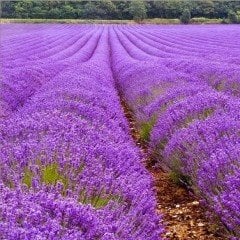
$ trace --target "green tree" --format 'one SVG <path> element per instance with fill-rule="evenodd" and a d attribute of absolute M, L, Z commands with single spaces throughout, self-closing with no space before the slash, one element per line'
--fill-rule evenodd
<path fill-rule="evenodd" d="M 184 9 L 180 18 L 180 21 L 185 24 L 188 24 L 190 22 L 191 18 L 191 13 L 189 9 Z"/>
<path fill-rule="evenodd" d="M 84 5 L 83 18 L 87 18 L 92 19 L 99 18 L 97 14 L 98 10 L 96 4 L 94 4 L 94 3 L 90 1 L 91 2 L 88 2 Z"/>
<path fill-rule="evenodd" d="M 131 19 L 131 16 L 129 12 L 129 3 L 130 5 L 129 1 L 124 2 L 122 1 L 116 1 L 115 4 L 117 11 L 117 18 L 120 19 Z"/>
<path fill-rule="evenodd" d="M 69 4 L 65 4 L 62 8 L 61 14 L 62 16 L 62 18 L 70 19 L 73 18 L 74 20 L 75 16 L 75 12 L 74 8 L 70 5 Z"/>
<path fill-rule="evenodd" d="M 206 17 L 210 18 L 213 17 L 214 11 L 214 2 L 211 0 L 198 0 L 200 1 L 195 1 L 191 3 L 191 15 L 194 17 Z"/>
<path fill-rule="evenodd" d="M 112 19 L 117 18 L 114 16 L 117 16 L 117 9 L 114 3 L 110 0 L 100 0 L 97 2 L 98 14 L 99 14 L 101 18 L 106 19 Z"/>
<path fill-rule="evenodd" d="M 141 21 L 146 18 L 147 14 L 147 12 L 145 4 L 143 0 L 132 0 L 130 4 L 130 5 L 129 9 L 132 16 L 134 20 L 139 22 L 140 21 Z"/>
<path fill-rule="evenodd" d="M 10 1 L 5 1 L 0 3 L 1 5 L 1 17 L 14 17 L 15 15 L 15 10 L 14 6 L 15 2 L 13 2 L 9 0 Z"/>
<path fill-rule="evenodd" d="M 36 18 L 40 18 L 44 17 L 44 15 L 42 11 L 42 8 L 38 6 L 34 7 L 33 7 L 31 15 L 31 17 Z"/>
<path fill-rule="evenodd" d="M 153 8 L 155 12 L 155 17 L 166 18 L 178 18 L 181 16 L 182 10 L 186 7 L 185 5 L 189 3 L 181 0 L 165 0 L 163 1 L 154 1 L 153 4 Z"/>
<path fill-rule="evenodd" d="M 50 9 L 47 15 L 48 18 L 56 19 L 60 18 L 61 14 L 61 12 L 59 8 L 55 7 L 55 8 Z"/>
<path fill-rule="evenodd" d="M 236 15 L 237 14 L 238 23 L 239 21 L 240 23 L 240 11 L 237 11 Z"/>
<path fill-rule="evenodd" d="M 24 1 L 20 1 L 15 4 L 17 5 L 14 5 L 14 8 L 16 17 L 21 18 L 27 18 L 31 17 L 33 8 L 33 2 L 30 0 L 22 0 Z"/>

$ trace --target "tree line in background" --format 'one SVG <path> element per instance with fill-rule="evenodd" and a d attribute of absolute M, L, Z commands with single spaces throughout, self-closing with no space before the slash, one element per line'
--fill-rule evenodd
<path fill-rule="evenodd" d="M 146 18 L 168 18 L 166 19 L 179 18 L 184 23 L 188 23 L 191 17 L 220 18 L 224 19 L 228 18 L 230 22 L 235 23 L 240 22 L 240 1 L 200 0 L 196 1 L 192 0 L 174 0 L 152 1 L 137 0 L 127 1 L 113 1 L 109 0 L 87 1 L 78 0 L 72 1 L 44 0 L 23 0 L 21 1 L 5 1 L 1 3 L 2 13 L 2 18 L 33 18 L 56 19 L 113 19 L 126 20 L 133 19 L 137 21 L 140 21 Z"/>

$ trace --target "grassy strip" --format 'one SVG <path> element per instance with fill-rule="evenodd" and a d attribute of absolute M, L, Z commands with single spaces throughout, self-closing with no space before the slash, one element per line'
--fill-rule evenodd
<path fill-rule="evenodd" d="M 133 20 L 105 20 L 85 19 L 16 19 L 0 18 L 0 23 L 58 23 L 79 24 L 138 24 Z M 178 19 L 168 19 L 158 18 L 154 18 L 152 19 L 146 19 L 141 22 L 143 24 L 180 24 L 180 20 Z M 222 19 L 217 19 L 197 18 L 192 18 L 190 23 L 195 24 L 218 24 L 222 23 Z"/>
<path fill-rule="evenodd" d="M 83 24 L 130 24 L 135 22 L 132 20 L 102 20 L 84 19 L 12 19 L 2 18 L 0 19 L 1 23 L 58 23 Z"/>
<path fill-rule="evenodd" d="M 195 24 L 221 24 L 223 23 L 223 19 L 219 18 L 220 19 L 210 19 L 202 17 L 198 18 L 192 18 L 190 21 L 190 23 Z"/>

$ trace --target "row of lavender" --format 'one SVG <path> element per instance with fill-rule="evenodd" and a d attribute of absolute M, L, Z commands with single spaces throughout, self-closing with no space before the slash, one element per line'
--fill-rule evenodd
<path fill-rule="evenodd" d="M 5 60 L 1 62 L 2 75 L 1 88 L 0 155 L 0 238 L 7 239 L 90 239 L 133 239 L 158 239 L 162 230 L 155 212 L 156 204 L 151 179 L 141 162 L 141 155 L 130 137 L 128 125 L 121 108 L 110 66 L 109 30 L 107 27 L 82 27 L 69 25 L 55 26 L 25 26 L 15 35 L 16 25 L 7 25 L 3 37 L 1 53 Z"/>
<path fill-rule="evenodd" d="M 240 71 L 239 62 L 240 44 L 238 40 L 240 36 L 240 29 L 234 26 L 225 27 L 221 26 L 186 26 L 159 27 L 155 26 L 139 27 L 115 27 L 111 29 L 111 41 L 113 68 L 120 92 L 134 112 L 141 136 L 144 140 L 149 141 L 152 156 L 159 164 L 172 169 L 175 175 L 191 185 L 209 207 L 221 220 L 236 239 L 240 237 L 240 131 L 240 99 Z"/>
<path fill-rule="evenodd" d="M 13 111 L 24 105 L 25 101 L 35 93 L 38 88 L 56 76 L 62 71 L 73 64 L 85 62 L 90 59 L 99 39 L 101 29 L 97 29 L 95 32 L 87 26 L 77 27 L 64 27 L 56 25 L 46 27 L 43 25 L 38 26 L 28 25 L 27 28 L 23 25 L 13 25 L 9 28 L 8 24 L 1 26 L 1 46 L 0 50 L 3 61 L 1 61 L 1 87 L 0 112 L 0 116 L 7 116 Z"/>

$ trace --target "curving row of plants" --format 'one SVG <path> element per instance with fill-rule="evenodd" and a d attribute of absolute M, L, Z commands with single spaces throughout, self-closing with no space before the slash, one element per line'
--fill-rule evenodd
<path fill-rule="evenodd" d="M 167 27 L 150 26 L 133 28 L 134 27 L 114 27 L 111 31 L 111 43 L 114 74 L 121 94 L 134 113 L 142 139 L 149 142 L 150 153 L 157 164 L 170 168 L 174 178 L 179 178 L 191 186 L 204 202 L 219 218 L 237 240 L 240 236 L 240 204 L 239 200 L 240 194 L 240 156 L 239 152 L 240 136 L 239 132 L 240 116 L 240 103 L 239 96 L 240 72 L 238 55 L 239 51 L 239 42 L 235 41 L 239 33 L 239 29 L 233 26 L 228 28 L 211 26 L 197 27 L 181 27 L 177 26 Z M 227 42 L 234 36 L 233 42 Z"/>
<path fill-rule="evenodd" d="M 4 239 L 152 239 L 158 239 L 164 228 L 155 212 L 156 204 L 151 178 L 141 162 L 141 153 L 130 137 L 128 124 L 120 105 L 119 93 L 133 111 L 142 139 L 149 143 L 150 153 L 157 163 L 171 169 L 175 178 L 180 179 L 189 184 L 221 221 L 236 239 L 240 238 L 240 206 L 238 200 L 240 196 L 239 113 L 240 105 L 239 30 L 237 26 L 124 26 L 56 25 L 5 25 L 1 26 L 1 55 L 3 59 L 0 63 L 0 232 Z"/>
<path fill-rule="evenodd" d="M 40 44 L 36 35 L 28 43 L 24 44 L 25 34 L 29 37 L 33 27 L 28 26 L 20 35 L 8 37 L 6 44 L 5 57 L 9 54 L 9 63 L 3 62 L 4 68 L 4 82 L 1 103 L 8 107 L 8 111 L 0 121 L 0 234 L 3 239 L 80 239 L 88 240 L 133 239 L 158 239 L 163 230 L 160 220 L 155 211 L 156 203 L 150 175 L 145 169 L 141 162 L 142 155 L 131 138 L 127 121 L 122 111 L 111 70 L 108 27 L 91 28 L 86 34 L 80 27 L 65 25 L 61 31 L 53 30 L 51 26 L 42 27 L 35 35 L 44 34 L 51 30 L 48 37 L 49 43 L 44 41 Z M 68 47 L 61 48 L 61 39 L 65 35 L 73 34 Z M 90 38 L 83 46 L 77 44 L 86 38 Z M 30 56 L 24 55 L 20 56 L 16 53 L 23 53 L 27 51 L 31 52 Z M 52 39 L 57 39 L 55 47 Z M 79 34 L 78 41 L 75 34 Z M 71 43 L 74 38 L 75 44 Z M 31 43 L 32 49 L 28 48 Z"/>
<path fill-rule="evenodd" d="M 79 29 L 73 27 L 68 29 L 57 25 L 53 28 L 49 26 L 42 29 L 28 25 L 25 28 L 25 34 L 23 33 L 16 36 L 14 35 L 10 40 L 4 36 L 12 35 L 7 32 L 11 29 L 3 27 L 2 32 L 3 36 L 1 54 L 3 61 L 1 61 L 1 87 L 0 91 L 1 97 L 0 101 L 1 111 L 0 116 L 7 116 L 22 107 L 29 98 L 43 85 L 55 77 L 65 69 L 72 66 L 74 64 L 85 62 L 91 58 L 100 36 L 102 30 L 100 28 L 95 32 L 87 27 L 81 27 L 82 31 L 78 31 Z M 43 39 L 45 41 L 40 41 L 39 39 Z M 22 30 L 24 33 L 24 26 Z M 12 27 L 14 30 L 14 25 Z"/>

